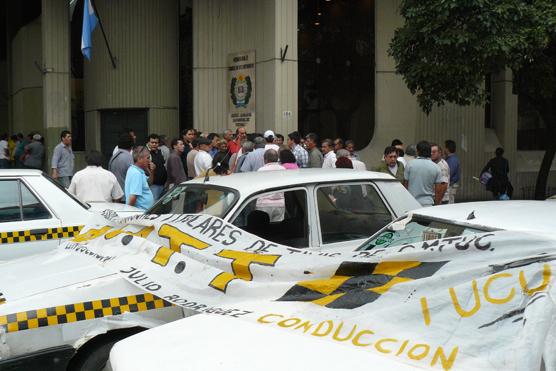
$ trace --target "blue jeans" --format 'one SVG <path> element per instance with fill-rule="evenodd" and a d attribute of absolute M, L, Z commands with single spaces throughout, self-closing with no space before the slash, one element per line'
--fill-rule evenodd
<path fill-rule="evenodd" d="M 8 169 L 9 167 L 9 161 L 6 159 L 0 159 L 0 169 Z"/>
<path fill-rule="evenodd" d="M 153 195 L 154 202 L 155 201 L 157 201 L 162 195 L 164 191 L 164 186 L 162 185 L 151 185 L 150 188 Z"/>

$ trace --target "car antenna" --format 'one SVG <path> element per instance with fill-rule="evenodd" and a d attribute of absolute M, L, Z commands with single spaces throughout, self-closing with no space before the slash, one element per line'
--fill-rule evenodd
<path fill-rule="evenodd" d="M 217 162 L 216 164 L 207 170 L 203 183 L 205 183 L 210 180 L 210 174 L 209 176 L 210 171 L 215 169 L 219 167 L 221 167 L 221 162 Z M 230 152 L 228 151 L 222 160 L 223 161 L 225 161 L 228 156 L 229 156 Z"/>
<path fill-rule="evenodd" d="M 220 162 L 218 162 L 212 167 L 207 170 L 203 183 L 205 183 L 210 180 L 210 177 L 209 172 L 213 170 L 221 165 Z"/>
<path fill-rule="evenodd" d="M 475 219 L 476 218 L 473 210 L 467 217 L 466 219 L 469 220 Z"/>

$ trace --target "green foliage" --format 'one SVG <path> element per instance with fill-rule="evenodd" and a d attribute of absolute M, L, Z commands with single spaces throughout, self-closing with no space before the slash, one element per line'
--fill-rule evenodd
<path fill-rule="evenodd" d="M 556 34 L 556 0 L 402 0 L 400 11 L 406 23 L 395 32 L 389 52 L 395 59 L 397 72 L 401 74 L 411 92 L 417 95 L 419 104 L 426 113 L 430 112 L 433 106 L 451 102 L 461 105 L 480 104 L 486 99 L 483 83 L 486 75 L 508 68 L 515 70 L 528 70 L 534 75 L 550 68 L 554 79 L 553 60 L 545 52 Z M 546 83 L 551 79 L 541 79 L 538 84 L 544 84 L 540 90 L 533 86 L 530 90 L 546 96 L 553 95 L 554 83 Z"/>

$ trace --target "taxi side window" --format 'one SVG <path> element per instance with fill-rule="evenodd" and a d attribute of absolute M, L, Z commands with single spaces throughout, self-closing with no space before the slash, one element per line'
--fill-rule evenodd
<path fill-rule="evenodd" d="M 309 241 L 307 198 L 306 190 L 288 190 L 290 191 L 272 192 L 257 196 L 244 205 L 241 211 L 232 223 L 236 226 L 267 240 L 288 246 L 300 248 L 308 247 Z"/>
<path fill-rule="evenodd" d="M 20 202 L 19 180 L 2 180 L 0 183 L 0 222 L 22 221 Z"/>
<path fill-rule="evenodd" d="M 317 189 L 317 200 L 322 242 L 325 244 L 367 238 L 392 221 L 392 216 L 375 188 L 369 184 L 339 184 L 322 186 Z"/>
<path fill-rule="evenodd" d="M 24 220 L 49 219 L 51 216 L 46 208 L 31 192 L 26 185 L 20 182 L 21 188 L 21 200 L 23 221 Z"/>
<path fill-rule="evenodd" d="M 51 217 L 51 215 L 45 207 L 30 191 L 25 184 L 18 180 L 0 180 L 0 222 L 12 222 L 26 220 L 47 219 Z"/>

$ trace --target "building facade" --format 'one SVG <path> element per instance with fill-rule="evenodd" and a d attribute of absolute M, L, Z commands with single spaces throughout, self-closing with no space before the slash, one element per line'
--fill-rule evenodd
<path fill-rule="evenodd" d="M 316 132 L 322 137 L 341 137 L 355 140 L 360 155 L 370 168 L 380 161 L 384 148 L 396 137 L 408 145 L 424 139 L 441 144 L 448 138 L 456 141 L 462 166 L 461 200 L 489 199 L 491 195 L 474 179 L 498 146 L 504 147 L 511 166 L 511 178 L 517 198 L 532 198 L 532 190 L 543 153 L 542 149 L 518 150 L 520 121 L 518 97 L 514 92 L 511 72 L 490 76 L 491 103 L 487 106 L 462 107 L 451 105 L 436 107 L 429 116 L 423 113 L 395 69 L 395 64 L 387 51 L 395 30 L 404 22 L 398 12 L 400 1 L 282 0 L 95 0 L 113 58 L 109 56 L 104 38 L 98 26 L 93 35 L 93 54 L 90 61 L 79 56 L 80 30 L 83 1 L 37 0 L 39 11 L 34 18 L 20 5 L 5 5 L 4 14 L 8 40 L 2 78 L 6 101 L 0 105 L 0 113 L 10 132 L 39 131 L 46 135 L 49 150 L 59 141 L 58 132 L 66 128 L 74 128 L 77 150 L 99 149 L 108 156 L 124 128 L 134 128 L 142 141 L 150 131 L 175 137 L 182 128 L 193 127 L 203 132 L 221 132 L 232 127 L 229 119 L 230 103 L 229 56 L 235 53 L 254 52 L 254 129 L 259 132 L 269 129 L 284 135 L 295 130 Z M 554 170 L 548 184 L 556 186 Z"/>

